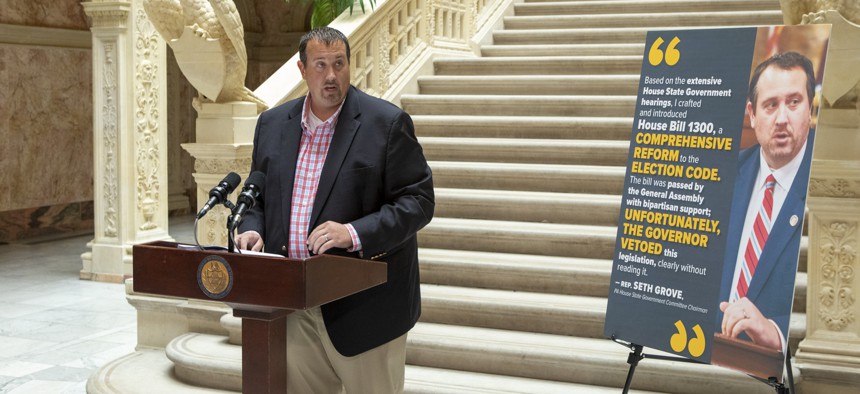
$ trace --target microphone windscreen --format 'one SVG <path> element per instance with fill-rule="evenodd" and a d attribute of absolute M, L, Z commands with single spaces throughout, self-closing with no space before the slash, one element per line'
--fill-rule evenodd
<path fill-rule="evenodd" d="M 221 181 L 227 183 L 229 190 L 228 188 L 228 193 L 233 191 L 239 185 L 241 181 L 241 177 L 236 173 L 235 172 L 231 172 Z"/>
<path fill-rule="evenodd" d="M 262 192 L 263 188 L 265 184 L 265 174 L 259 171 L 253 171 L 246 180 L 245 185 L 247 187 L 252 185 Z"/>

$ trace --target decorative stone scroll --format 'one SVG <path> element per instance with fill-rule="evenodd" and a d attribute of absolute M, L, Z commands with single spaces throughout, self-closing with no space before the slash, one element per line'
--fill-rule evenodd
<path fill-rule="evenodd" d="M 821 306 L 818 312 L 818 318 L 822 320 L 830 330 L 841 331 L 850 323 L 854 322 L 855 316 L 851 308 L 856 301 L 852 286 L 855 276 L 855 263 L 858 251 L 852 246 L 857 244 L 857 222 L 850 223 L 838 221 L 822 226 L 822 243 L 819 251 L 822 264 L 818 298 Z"/>

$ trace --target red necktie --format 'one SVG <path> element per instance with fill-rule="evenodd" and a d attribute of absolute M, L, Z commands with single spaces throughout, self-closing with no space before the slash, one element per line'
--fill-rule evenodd
<path fill-rule="evenodd" d="M 772 225 L 773 192 L 776 181 L 772 174 L 765 179 L 765 189 L 762 203 L 756 218 L 744 252 L 743 264 L 737 286 L 737 298 L 740 299 L 746 296 L 751 280 L 753 276 L 761 254 L 766 242 Z"/>

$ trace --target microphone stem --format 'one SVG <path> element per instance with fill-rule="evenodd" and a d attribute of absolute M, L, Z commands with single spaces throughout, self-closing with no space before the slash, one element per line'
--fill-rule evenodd
<path fill-rule="evenodd" d="M 235 246 L 233 238 L 233 215 L 229 215 L 227 219 L 227 231 L 228 231 L 227 235 L 228 251 L 230 253 L 235 253 Z"/>
<path fill-rule="evenodd" d="M 234 217 L 231 213 L 227 218 L 226 223 L 227 233 L 228 253 L 235 253 L 235 246 L 232 235 L 234 226 L 233 227 L 234 223 L 233 219 Z M 225 200 L 223 204 L 228 209 L 232 212 L 235 208 L 234 204 L 228 200 Z"/>

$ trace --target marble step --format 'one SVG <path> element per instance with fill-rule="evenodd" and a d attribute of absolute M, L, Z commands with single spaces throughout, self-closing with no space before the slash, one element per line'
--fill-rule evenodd
<path fill-rule="evenodd" d="M 628 370 L 627 358 L 630 350 L 607 339 L 587 338 L 427 323 L 419 323 L 408 335 L 407 364 L 411 365 L 458 370 L 609 387 L 623 387 Z M 749 377 L 727 369 L 709 365 L 647 359 L 638 364 L 632 387 L 636 389 L 669 392 L 709 393 L 720 394 L 729 392 L 744 393 L 771 393 L 773 389 Z M 660 353 L 646 348 L 646 354 Z"/>
<path fill-rule="evenodd" d="M 552 117 L 548 116 L 536 117 L 511 116 L 433 115 L 411 114 L 416 129 L 416 133 L 419 137 L 470 137 L 493 138 L 523 138 L 561 139 L 618 140 L 629 142 L 633 125 L 632 113 L 626 117 Z"/>
<path fill-rule="evenodd" d="M 422 283 L 464 287 L 487 288 L 492 289 L 577 295 L 597 297 L 606 297 L 609 290 L 611 259 L 601 259 L 566 257 L 441 249 L 421 247 L 419 253 Z"/>
<path fill-rule="evenodd" d="M 612 95 L 636 96 L 639 83 L 640 75 L 595 75 L 591 76 L 571 75 L 515 75 L 465 76 L 461 75 L 451 76 L 424 76 L 418 78 L 419 90 L 421 94 L 473 94 L 477 92 L 487 95 Z"/>
<path fill-rule="evenodd" d="M 442 58 L 434 61 L 434 75 L 473 75 L 477 76 L 496 75 L 587 75 L 591 74 L 602 75 L 639 75 L 642 62 L 642 53 L 636 55 L 622 56 L 596 55 L 589 56 L 501 57 L 473 58 Z M 540 32 L 537 30 L 529 30 L 525 32 Z"/>
<path fill-rule="evenodd" d="M 242 391 L 242 347 L 230 344 L 226 336 L 205 334 L 191 332 L 176 337 L 165 347 L 165 353 L 168 359 L 174 363 L 174 374 L 181 382 L 198 386 L 237 391 Z"/>
<path fill-rule="evenodd" d="M 659 27 L 663 28 L 723 26 L 766 25 L 779 25 L 783 24 L 782 12 L 778 8 L 773 10 L 747 11 L 709 12 L 704 11 L 692 12 L 673 12 L 622 14 L 559 15 L 557 14 L 526 16 L 512 16 L 504 18 L 504 26 L 506 30 L 530 29 L 551 29 L 617 27 Z"/>
<path fill-rule="evenodd" d="M 573 3 L 577 3 L 592 2 L 597 3 L 613 1 L 631 1 L 629 0 L 523 0 L 523 3 L 533 3 L 552 2 L 556 2 L 563 1 Z"/>
<path fill-rule="evenodd" d="M 625 172 L 624 166 L 600 166 L 537 164 L 430 161 L 429 165 L 433 171 L 434 187 L 504 190 L 602 194 L 621 195 Z"/>
<path fill-rule="evenodd" d="M 604 387 L 489 374 L 406 365 L 404 394 L 515 394 L 580 393 L 610 394 L 619 392 L 617 387 Z M 172 374 L 174 364 L 166 358 L 163 349 L 141 349 L 127 356 L 114 361 L 91 379 L 86 391 L 90 394 L 141 394 L 164 393 L 201 394 L 227 394 L 238 393 L 240 389 L 231 390 L 191 386 L 176 379 Z M 634 394 L 646 394 L 655 392 L 636 390 L 630 390 Z M 104 379 L 94 379 L 103 375 Z M 231 363 L 235 360 L 224 360 Z"/>
<path fill-rule="evenodd" d="M 440 249 L 428 263 L 430 283 L 463 286 L 469 286 L 472 280 L 476 280 L 480 287 L 517 290 L 542 289 L 563 294 L 607 295 L 611 263 L 606 263 L 606 272 L 594 270 L 601 263 L 590 260 L 597 259 L 611 261 L 614 255 L 617 235 L 616 227 L 575 224 L 542 223 L 437 217 L 418 233 L 420 247 L 432 250 Z M 512 277 L 506 275 L 532 272 L 536 280 L 541 280 L 543 274 L 537 270 L 543 269 L 546 264 L 523 268 L 522 264 L 536 260 L 545 262 L 539 256 L 550 256 L 568 258 L 566 271 L 576 273 L 569 280 L 584 278 L 582 291 L 552 282 L 553 289 L 545 282 L 538 282 L 532 285 L 524 283 L 530 276 Z M 805 312 L 807 297 L 807 276 L 805 271 L 798 270 L 793 308 L 794 312 Z M 465 263 L 464 267 L 476 272 L 488 271 L 486 278 L 476 278 L 458 277 L 456 273 L 459 265 Z M 801 243 L 800 261 L 805 261 L 807 240 Z M 498 266 L 493 259 L 499 254 L 513 254 L 517 256 L 501 258 Z M 580 273 L 579 266 L 570 266 L 581 263 L 585 265 L 585 272 Z M 470 256 L 479 258 L 474 264 L 469 261 Z M 516 263 L 516 258 L 523 258 L 523 262 Z M 500 280 L 498 285 L 493 284 L 492 280 Z"/>
<path fill-rule="evenodd" d="M 595 2 L 600 3 L 598 2 L 617 1 L 631 1 L 629 0 L 562 0 L 560 1 L 572 2 L 576 2 L 580 3 L 585 2 Z M 557 2 L 561 0 L 523 0 L 523 3 L 531 3 L 552 2 Z"/>
<path fill-rule="evenodd" d="M 608 293 L 612 263 L 610 259 L 601 259 L 469 251 L 438 249 L 423 247 L 418 250 L 421 267 L 422 283 L 466 287 L 600 297 L 605 297 Z M 794 312 L 803 314 L 806 309 L 807 285 L 808 277 L 806 272 L 799 271 L 796 278 Z"/>
<path fill-rule="evenodd" d="M 615 247 L 616 227 L 567 224 L 519 222 L 513 221 L 487 220 L 434 217 L 433 221 L 418 233 L 419 246 L 427 248 L 472 251 L 573 257 L 584 258 L 611 259 Z"/>
<path fill-rule="evenodd" d="M 637 0 L 615 1 L 538 1 L 521 3 L 514 6 L 515 15 L 575 15 L 598 14 L 615 14 L 620 16 L 625 14 L 658 12 L 662 13 L 687 12 L 694 10 L 701 12 L 751 11 L 768 10 L 780 10 L 779 0 Z"/>
<path fill-rule="evenodd" d="M 607 301 L 605 295 L 596 297 L 576 295 L 529 292 L 514 290 L 504 290 L 438 285 L 422 284 L 422 322 L 498 329 L 525 332 L 542 333 L 590 338 L 603 338 L 603 331 Z M 792 314 L 789 336 L 792 347 L 796 349 L 800 339 L 804 336 L 805 313 L 801 310 Z M 805 273 L 802 280 L 798 280 L 797 290 L 805 294 Z M 804 299 L 795 298 L 795 304 L 806 300 Z"/>
<path fill-rule="evenodd" d="M 637 96 L 542 96 L 534 95 L 512 96 L 458 95 L 404 95 L 401 96 L 401 105 L 406 112 L 416 115 L 459 115 L 538 116 L 586 116 L 609 117 L 629 117 L 633 115 Z"/>
<path fill-rule="evenodd" d="M 620 44 L 565 44 L 543 45 L 483 45 L 481 48 L 481 55 L 485 57 L 506 57 L 521 56 L 525 57 L 536 56 L 642 56 L 644 52 L 644 43 L 624 43 Z"/>
<path fill-rule="evenodd" d="M 602 338 L 607 298 L 554 294 L 435 285 L 421 285 L 422 309 L 421 321 L 426 323 L 449 324 L 461 326 L 478 327 L 594 338 Z"/>
<path fill-rule="evenodd" d="M 808 273 L 804 271 L 798 270 L 795 280 L 795 286 L 794 299 L 792 307 L 792 312 L 797 313 L 806 313 L 806 308 L 808 296 Z M 796 344 L 794 344 L 794 348 L 797 349 Z"/>
<path fill-rule="evenodd" d="M 570 383 L 470 372 L 407 365 L 406 371 L 405 394 L 487 394 L 491 393 L 504 394 L 532 394 L 565 393 L 616 394 L 620 391 L 618 387 L 603 387 Z M 656 393 L 651 391 L 632 390 L 628 391 L 633 394 Z"/>
<path fill-rule="evenodd" d="M 798 262 L 798 272 L 808 272 L 808 238 L 805 234 L 801 239 L 800 246 Z"/>
<path fill-rule="evenodd" d="M 567 44 L 579 42 L 595 44 L 626 44 L 641 43 L 645 41 L 647 32 L 651 30 L 667 30 L 684 29 L 678 27 L 657 26 L 653 27 L 584 28 L 572 29 L 532 29 L 510 30 L 498 30 L 493 32 L 494 45 L 550 45 Z"/>
<path fill-rule="evenodd" d="M 478 393 L 610 392 L 622 387 L 626 374 L 628 349 L 605 339 L 581 338 L 557 335 L 426 323 L 418 323 L 408 336 L 405 392 L 431 394 Z M 229 344 L 225 336 L 189 333 L 179 337 L 165 349 L 142 349 L 108 363 L 90 378 L 86 391 L 91 394 L 138 394 L 161 393 L 224 394 L 239 392 L 242 388 L 233 378 L 241 375 L 241 347 Z M 647 359 L 639 364 L 633 384 L 634 390 L 644 389 L 659 392 L 710 392 L 712 386 L 747 393 L 767 393 L 760 389 L 766 386 L 733 371 L 712 366 Z M 212 365 L 208 385 L 220 388 L 189 385 L 177 378 L 176 371 L 199 365 Z M 166 351 L 179 355 L 173 362 L 165 356 Z M 663 354 L 647 349 L 647 354 Z"/>
<path fill-rule="evenodd" d="M 419 140 L 429 161 L 461 161 L 549 164 L 568 164 L 626 166 L 630 143 L 623 141 L 579 140 L 536 139 L 469 138 L 434 137 L 420 137 Z"/>
<path fill-rule="evenodd" d="M 130 354 L 112 361 L 105 365 L 89 378 L 86 393 L 91 394 L 142 394 L 165 393 L 200 394 L 233 394 L 241 390 L 221 389 L 192 385 L 178 380 L 174 375 L 174 363 L 166 357 L 164 349 L 154 349 L 142 348 Z M 229 346 L 239 349 L 237 355 L 241 358 L 241 348 L 237 346 L 227 345 L 225 338 L 221 337 L 224 343 L 220 346 Z M 230 365 L 235 365 L 237 360 L 223 360 Z"/>
<path fill-rule="evenodd" d="M 442 217 L 533 222 L 617 226 L 620 210 L 621 198 L 617 195 L 515 191 L 435 187 L 436 198 L 435 217 Z"/>
<path fill-rule="evenodd" d="M 606 295 L 609 289 L 610 261 L 606 260 L 602 272 L 588 271 L 573 272 L 574 275 L 561 277 L 577 287 L 572 292 L 556 293 L 550 289 L 531 293 L 527 289 L 535 286 L 526 282 L 530 277 L 511 277 L 506 281 L 509 288 L 500 290 L 496 284 L 488 284 L 488 288 L 480 288 L 471 284 L 464 286 L 454 286 L 447 283 L 447 278 L 436 275 L 437 281 L 443 283 L 435 287 L 429 284 L 422 286 L 422 299 L 427 299 L 426 316 L 422 316 L 423 321 L 429 322 L 559 334 L 586 337 L 602 337 L 602 326 L 605 315 Z M 803 314 L 806 310 L 807 288 L 807 274 L 799 271 L 796 276 L 793 310 L 793 314 Z M 584 275 L 592 275 L 585 277 L 584 289 L 579 289 L 578 279 Z M 497 267 L 492 263 L 481 268 L 492 271 Z M 454 282 L 465 282 L 465 278 L 455 278 Z M 546 274 L 539 272 L 538 278 Z M 794 330 L 804 328 L 797 325 Z M 532 261 L 540 259 L 535 255 Z M 601 278 L 606 281 L 598 283 Z M 541 310 L 548 307 L 552 310 Z M 588 259 L 573 259 L 581 261 Z M 425 292 L 425 286 L 430 293 Z M 791 336 L 796 337 L 795 331 Z"/>

